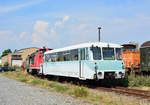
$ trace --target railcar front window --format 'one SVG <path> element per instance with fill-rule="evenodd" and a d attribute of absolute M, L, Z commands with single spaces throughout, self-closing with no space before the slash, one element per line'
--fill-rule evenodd
<path fill-rule="evenodd" d="M 116 58 L 117 60 L 121 60 L 122 58 L 121 52 L 121 48 L 116 48 Z"/>
<path fill-rule="evenodd" d="M 93 50 L 93 59 L 96 60 L 101 60 L 101 48 L 99 47 L 93 47 L 92 52 Z"/>
<path fill-rule="evenodd" d="M 114 48 L 102 48 L 103 52 L 103 59 L 106 60 L 115 60 L 114 52 Z"/>

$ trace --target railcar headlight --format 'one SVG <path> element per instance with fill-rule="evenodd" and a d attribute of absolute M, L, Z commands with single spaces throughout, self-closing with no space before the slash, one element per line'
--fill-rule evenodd
<path fill-rule="evenodd" d="M 98 75 L 101 76 L 102 76 L 102 72 L 98 72 Z"/>
<path fill-rule="evenodd" d="M 124 73 L 120 72 L 119 71 L 119 75 L 124 76 Z"/>
<path fill-rule="evenodd" d="M 122 75 L 122 72 L 119 72 L 119 75 Z"/>

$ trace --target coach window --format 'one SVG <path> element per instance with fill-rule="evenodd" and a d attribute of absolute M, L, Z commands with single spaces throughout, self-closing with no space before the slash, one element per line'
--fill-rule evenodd
<path fill-rule="evenodd" d="M 92 52 L 93 50 L 93 59 L 96 60 L 101 60 L 101 48 L 99 47 L 93 47 Z"/>
<path fill-rule="evenodd" d="M 63 52 L 58 52 L 57 54 L 58 58 L 57 61 L 64 61 L 64 59 Z"/>
<path fill-rule="evenodd" d="M 56 62 L 58 58 L 57 53 L 52 53 L 54 54 L 49 54 L 48 58 L 48 62 Z"/>
<path fill-rule="evenodd" d="M 121 54 L 121 48 L 116 48 L 116 58 L 117 60 L 121 60 L 122 59 Z"/>
<path fill-rule="evenodd" d="M 70 61 L 71 59 L 70 58 L 71 54 L 70 56 L 70 51 L 65 51 L 64 53 L 63 51 L 64 61 Z"/>
<path fill-rule="evenodd" d="M 115 60 L 114 52 L 114 48 L 110 48 L 104 47 L 106 48 L 102 48 L 103 52 L 103 59 L 106 60 Z"/>
<path fill-rule="evenodd" d="M 78 49 L 74 49 L 76 50 L 71 50 L 70 52 L 71 56 L 71 60 L 74 61 L 78 60 Z"/>

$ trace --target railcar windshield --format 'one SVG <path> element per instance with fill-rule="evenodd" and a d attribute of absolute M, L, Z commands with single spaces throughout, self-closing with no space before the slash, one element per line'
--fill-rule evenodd
<path fill-rule="evenodd" d="M 111 48 L 103 47 L 102 49 L 103 55 L 103 59 L 106 60 L 115 60 L 114 49 L 115 48 Z"/>
<path fill-rule="evenodd" d="M 116 59 L 118 60 L 122 60 L 122 52 L 121 48 L 116 48 Z"/>
<path fill-rule="evenodd" d="M 96 60 L 101 60 L 101 48 L 99 47 L 94 47 L 92 48 L 93 54 L 93 59 Z"/>

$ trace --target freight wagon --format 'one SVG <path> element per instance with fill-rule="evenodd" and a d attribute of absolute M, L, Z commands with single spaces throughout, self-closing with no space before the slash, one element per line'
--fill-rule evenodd
<path fill-rule="evenodd" d="M 150 74 L 150 41 L 146 41 L 148 42 L 144 42 L 141 46 L 140 50 L 141 64 L 141 69 L 140 67 L 141 72 L 143 72 L 145 74 Z"/>

